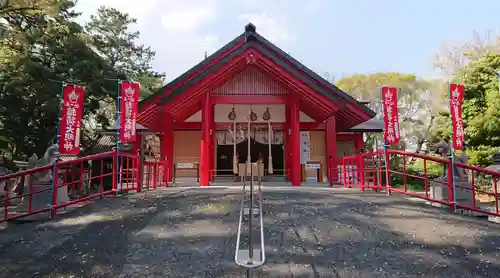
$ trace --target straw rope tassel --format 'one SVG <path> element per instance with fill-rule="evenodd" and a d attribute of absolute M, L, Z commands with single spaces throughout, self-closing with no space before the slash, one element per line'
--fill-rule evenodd
<path fill-rule="evenodd" d="M 268 172 L 269 174 L 273 174 L 272 154 L 272 146 L 271 148 L 272 137 L 271 122 L 269 119 L 268 124 L 268 139 L 269 155 L 268 168 Z"/>
<path fill-rule="evenodd" d="M 233 172 L 236 176 L 238 173 L 238 165 L 236 149 L 236 120 L 237 119 L 233 120 L 233 157 Z"/>

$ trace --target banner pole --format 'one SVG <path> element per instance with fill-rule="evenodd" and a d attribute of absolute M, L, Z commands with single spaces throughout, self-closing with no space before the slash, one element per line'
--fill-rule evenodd
<path fill-rule="evenodd" d="M 271 119 L 269 117 L 268 124 L 268 150 L 269 154 L 268 159 L 268 172 L 269 174 L 273 174 L 274 170 L 273 168 L 272 153 L 272 134 L 273 136 L 272 131 Z"/>
<path fill-rule="evenodd" d="M 116 137 L 117 135 L 116 142 L 116 188 L 115 197 L 119 197 L 119 192 L 121 188 L 120 171 L 121 173 L 120 166 L 120 155 L 119 157 L 120 149 L 120 138 L 122 126 L 121 125 L 120 116 L 121 88 L 121 80 L 117 78 L 117 85 L 116 106 L 116 117 L 117 127 Z"/>
<path fill-rule="evenodd" d="M 62 119 L 61 114 L 64 95 L 64 88 L 66 84 L 63 80 L 61 83 L 61 87 L 60 91 L 61 93 L 61 97 L 59 97 L 59 102 L 60 100 L 59 107 L 58 120 L 56 125 L 56 129 L 55 144 L 57 148 L 54 155 L 52 168 L 52 172 L 51 197 L 51 201 L 49 207 L 49 218 L 52 218 L 56 213 L 54 206 L 57 201 L 57 196 L 54 203 L 54 196 L 55 192 L 57 192 L 55 188 L 57 184 L 56 179 L 59 177 L 55 177 L 58 175 L 57 170 L 57 162 L 60 156 L 59 148 L 60 138 L 60 123 Z"/>
<path fill-rule="evenodd" d="M 390 186 L 390 182 L 389 177 L 390 179 L 389 170 L 389 166 L 390 164 L 388 152 L 389 144 L 388 146 L 385 134 L 387 131 L 384 124 L 384 132 L 383 139 L 384 143 L 383 148 L 384 161 L 385 171 L 385 178 L 386 182 L 385 183 L 386 189 L 386 193 L 387 195 L 391 195 Z M 384 103 L 383 90 L 384 86 L 380 90 L 380 94 L 382 102 L 383 113 L 383 117 L 385 118 L 386 110 Z M 384 121 L 389 121 L 389 119 L 384 119 Z"/>
<path fill-rule="evenodd" d="M 238 175 L 238 165 L 237 156 L 236 139 L 236 115 L 233 121 L 233 159 L 233 173 L 235 176 Z"/>
<path fill-rule="evenodd" d="M 389 175 L 390 167 L 390 161 L 388 151 L 389 145 L 386 143 L 384 143 L 384 148 L 383 146 L 384 152 L 384 160 L 385 168 L 386 186 L 386 193 L 387 195 L 391 195 L 390 182 L 390 173 Z"/>
<path fill-rule="evenodd" d="M 452 205 L 452 212 L 456 212 L 456 190 L 455 169 L 455 150 L 453 145 L 454 137 L 453 127 L 452 114 L 453 112 L 451 104 L 451 83 L 449 83 L 448 86 L 448 92 L 450 115 L 449 123 L 450 125 L 450 155 L 451 163 L 452 183 L 453 202 Z"/>

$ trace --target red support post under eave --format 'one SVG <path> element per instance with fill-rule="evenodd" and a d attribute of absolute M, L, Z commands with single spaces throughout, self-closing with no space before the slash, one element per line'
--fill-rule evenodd
<path fill-rule="evenodd" d="M 291 144 L 290 152 L 292 157 L 291 160 L 291 180 L 293 186 L 301 186 L 301 175 L 300 156 L 301 152 L 300 143 L 300 124 L 299 113 L 300 113 L 297 101 L 293 100 L 290 104 L 290 118 L 291 140 Z"/>
<path fill-rule="evenodd" d="M 163 133 L 161 143 L 162 160 L 166 160 L 165 165 L 165 169 L 166 173 L 164 176 L 167 181 L 173 181 L 173 172 L 174 166 L 173 168 L 174 163 L 173 159 L 174 145 L 174 139 L 173 122 L 170 117 L 165 117 L 163 121 L 163 125 L 162 129 Z"/>
<path fill-rule="evenodd" d="M 284 124 L 284 159 L 285 161 L 284 166 L 285 170 L 284 168 L 285 174 L 284 172 L 285 180 L 287 181 L 291 181 L 291 157 L 290 150 L 291 140 L 289 135 L 290 123 L 290 109 L 289 105 L 285 105 L 285 114 L 286 120 Z"/>
<path fill-rule="evenodd" d="M 333 184 L 334 181 L 337 181 L 338 174 L 337 169 L 338 163 L 336 146 L 337 144 L 337 136 L 335 118 L 336 117 L 332 116 L 327 120 L 326 125 L 325 137 L 326 143 L 326 155 L 327 163 L 326 167 L 327 171 L 327 178 L 330 184 Z"/>
<path fill-rule="evenodd" d="M 201 111 L 202 115 L 202 135 L 200 147 L 200 186 L 208 186 L 210 181 L 210 150 L 211 140 L 210 131 L 212 123 L 210 108 L 211 108 L 210 100 L 209 95 L 207 92 L 202 102 L 202 107 Z"/>
<path fill-rule="evenodd" d="M 357 154 L 361 153 L 362 149 L 364 146 L 363 134 L 361 133 L 357 134 L 355 134 L 354 141 L 356 151 L 356 155 Z"/>
<path fill-rule="evenodd" d="M 215 107 L 213 103 L 211 101 L 210 110 L 211 119 L 210 136 L 210 181 L 214 181 L 216 172 L 215 173 L 216 164 L 215 166 L 216 148 L 216 133 L 215 112 Z"/>

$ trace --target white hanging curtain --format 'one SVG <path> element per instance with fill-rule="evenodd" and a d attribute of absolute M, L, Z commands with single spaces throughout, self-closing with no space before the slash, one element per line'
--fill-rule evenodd
<path fill-rule="evenodd" d="M 241 143 L 245 141 L 246 139 L 245 134 L 244 132 L 242 137 L 242 134 L 238 129 L 237 132 L 233 132 L 233 129 L 231 129 L 227 131 L 218 131 L 216 132 L 217 144 L 220 145 L 233 145 Z"/>
<path fill-rule="evenodd" d="M 232 128 L 227 131 L 216 131 L 217 145 L 234 145 L 234 143 L 239 144 L 247 140 L 248 135 L 246 130 L 241 130 L 237 128 L 236 134 L 233 131 L 234 128 Z M 258 131 L 252 131 L 250 135 L 251 139 L 252 139 L 261 144 L 269 144 L 269 130 L 260 130 Z M 270 139 L 272 145 L 282 145 L 284 140 L 283 139 L 283 131 L 272 130 L 271 126 L 271 141 Z"/>
<path fill-rule="evenodd" d="M 272 126 L 271 129 L 271 133 L 270 135 L 269 130 L 261 130 L 253 132 L 253 139 L 257 142 L 261 144 L 270 144 L 268 143 L 279 145 L 283 144 L 283 131 L 278 131 L 272 130 Z"/>

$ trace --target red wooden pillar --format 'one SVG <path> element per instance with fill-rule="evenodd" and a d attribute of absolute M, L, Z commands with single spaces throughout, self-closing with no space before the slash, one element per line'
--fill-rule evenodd
<path fill-rule="evenodd" d="M 291 160 L 291 180 L 293 186 L 299 186 L 301 183 L 301 175 L 300 156 L 301 152 L 300 145 L 300 120 L 299 115 L 300 111 L 299 110 L 297 100 L 293 100 L 290 105 L 290 116 L 291 144 L 290 152 L 292 157 Z"/>
<path fill-rule="evenodd" d="M 326 158 L 327 178 L 331 185 L 335 181 L 337 181 L 338 176 L 337 165 L 338 167 L 337 149 L 336 151 L 337 140 L 337 136 L 335 118 L 336 117 L 332 116 L 327 120 L 326 125 L 325 140 L 326 140 L 325 144 L 326 148 Z"/>
<path fill-rule="evenodd" d="M 285 174 L 285 178 L 287 181 L 291 181 L 291 152 L 290 123 L 290 106 L 286 104 L 285 110 L 285 114 L 284 135 L 284 156 L 285 164 L 284 162 Z"/>
<path fill-rule="evenodd" d="M 161 160 L 165 160 L 165 170 L 164 181 L 172 181 L 173 177 L 173 167 L 174 163 L 173 159 L 174 145 L 174 138 L 173 123 L 171 118 L 167 116 L 163 121 L 163 126 L 161 127 L 162 133 L 160 137 L 161 155 Z"/>
<path fill-rule="evenodd" d="M 354 142 L 356 151 L 356 155 L 357 154 L 361 153 L 361 151 L 364 146 L 363 134 L 362 133 L 358 133 L 354 135 Z"/>
<path fill-rule="evenodd" d="M 209 95 L 207 92 L 202 104 L 201 111 L 202 116 L 201 127 L 201 131 L 202 135 L 200 147 L 200 186 L 208 186 L 210 181 L 210 157 L 211 141 L 210 130 L 212 125 L 211 112 L 211 107 Z"/>
<path fill-rule="evenodd" d="M 143 136 L 142 132 L 139 132 L 137 135 L 136 139 L 137 140 L 132 143 L 132 154 L 137 155 L 141 154 L 140 153 L 140 136 Z"/>
<path fill-rule="evenodd" d="M 164 136 L 165 151 L 165 155 L 162 159 L 166 160 L 166 165 L 167 169 L 166 169 L 168 176 L 168 181 L 172 181 L 173 179 L 174 161 L 174 136 L 173 123 L 172 118 L 169 117 L 165 119 L 164 131 L 163 138 Z"/>
<path fill-rule="evenodd" d="M 210 106 L 211 124 L 210 131 L 209 129 L 210 135 L 210 181 L 214 181 L 216 172 L 215 172 L 216 142 L 216 129 L 214 105 L 212 103 Z"/>

